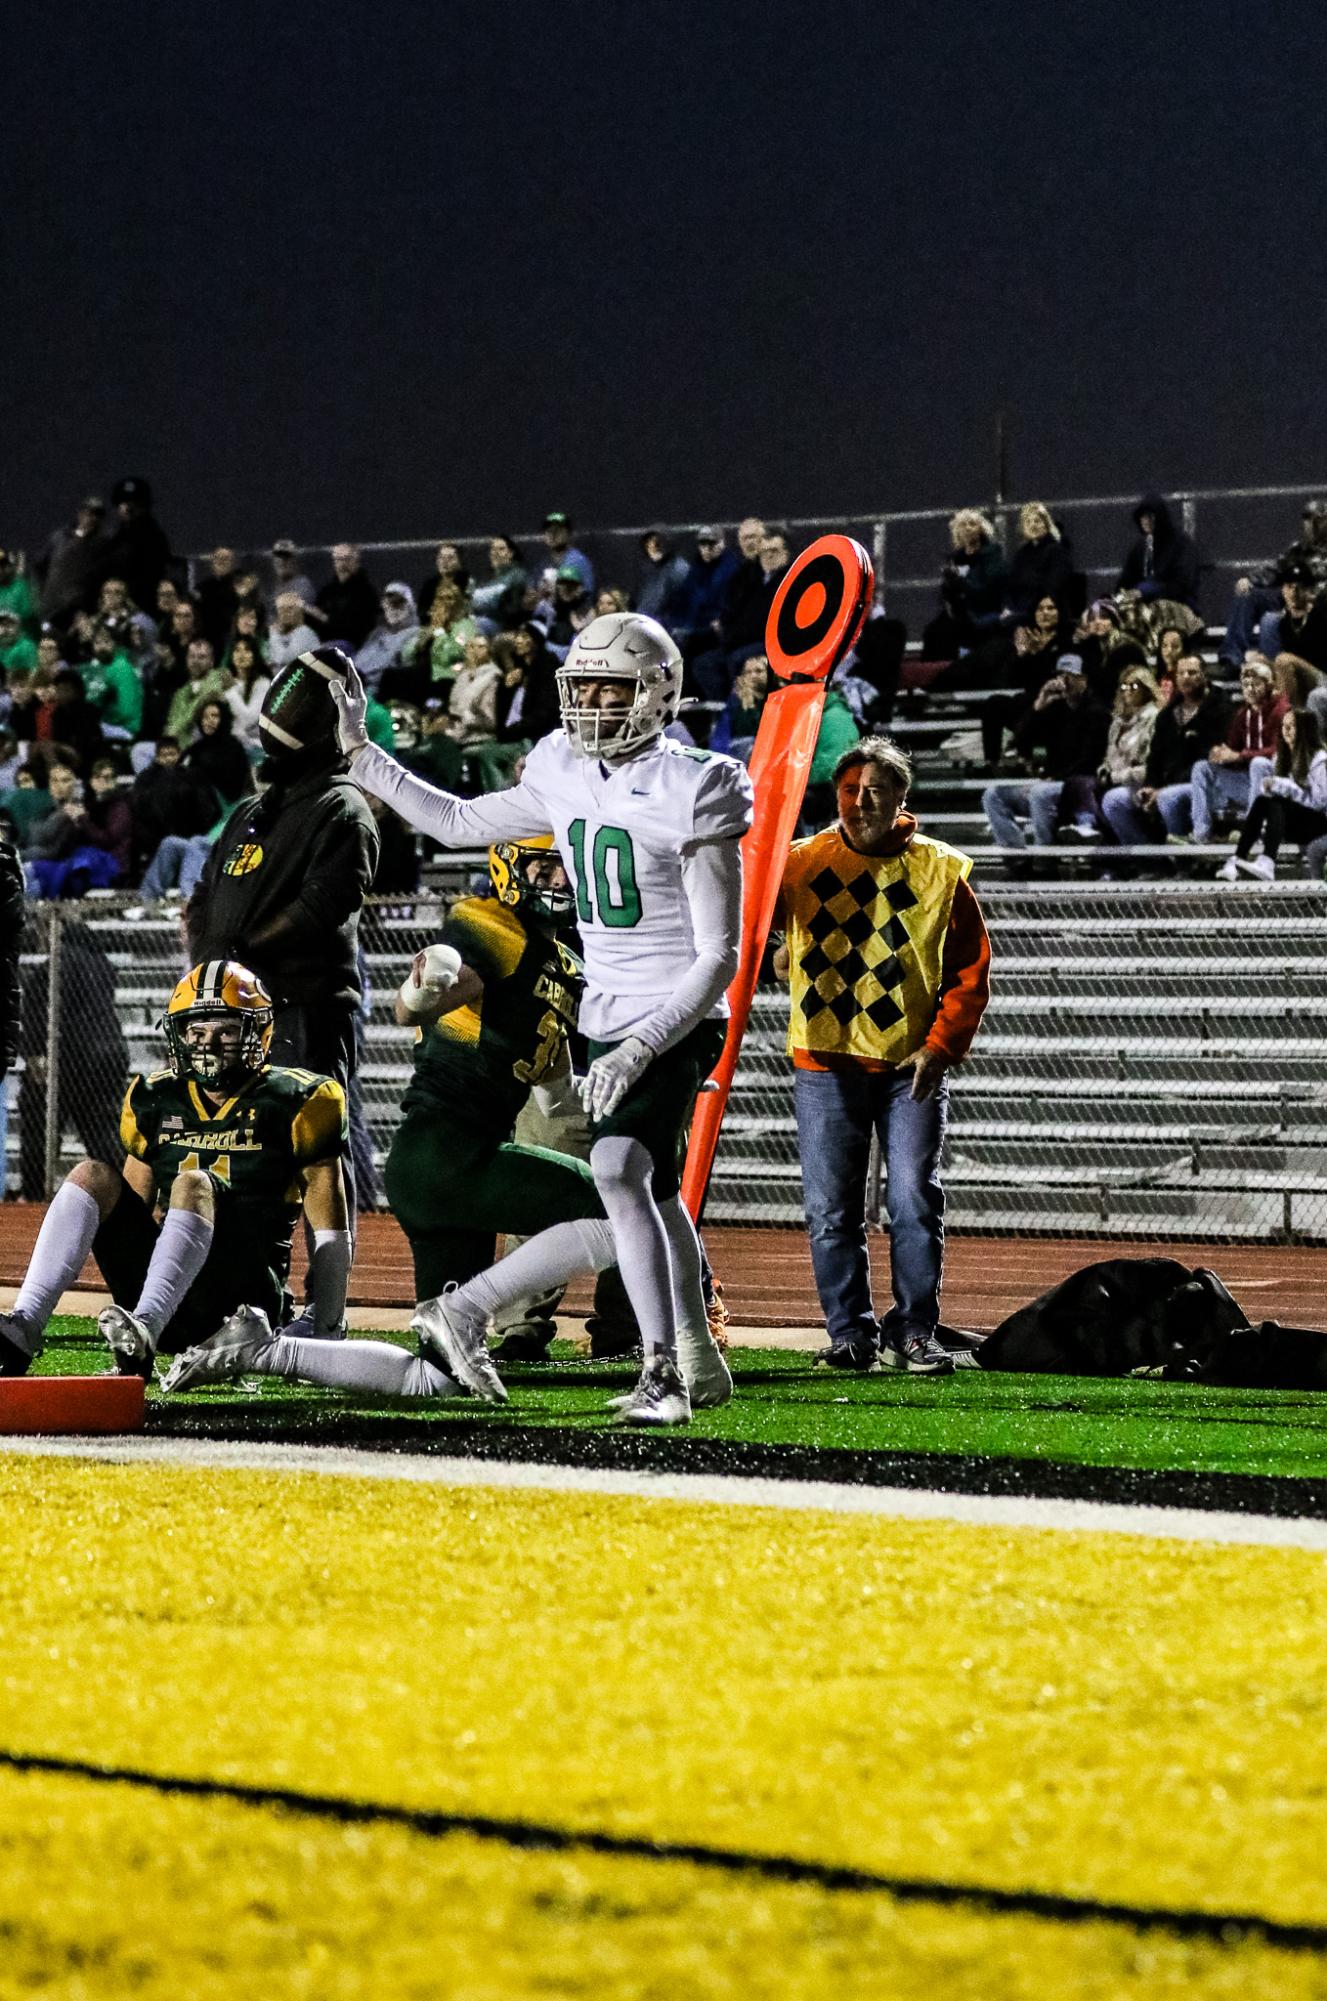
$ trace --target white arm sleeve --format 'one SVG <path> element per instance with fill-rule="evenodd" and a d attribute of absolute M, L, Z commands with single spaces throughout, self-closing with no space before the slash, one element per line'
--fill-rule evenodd
<path fill-rule="evenodd" d="M 350 775 L 362 789 L 385 801 L 409 825 L 452 848 L 480 847 L 528 834 L 554 831 L 546 809 L 524 784 L 465 800 L 444 791 L 405 769 L 397 760 L 377 746 L 370 745 L 355 758 Z"/>
<path fill-rule="evenodd" d="M 691 916 L 696 957 L 667 1000 L 632 1033 L 658 1054 L 677 1042 L 711 1014 L 737 972 L 740 950 L 742 911 L 742 855 L 738 839 L 708 841 L 686 851 L 682 859 L 682 880 Z"/>

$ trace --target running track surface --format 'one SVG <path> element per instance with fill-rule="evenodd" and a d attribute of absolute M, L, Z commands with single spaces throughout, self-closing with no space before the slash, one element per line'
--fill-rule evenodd
<path fill-rule="evenodd" d="M 1012 1239 L 957 1236 L 947 1245 L 943 1313 L 948 1324 L 985 1330 L 1081 1266 L 1106 1257 L 1160 1255 L 1215 1270 L 1254 1323 L 1267 1318 L 1327 1331 L 1327 1251 L 1299 1247 L 1106 1241 L 1081 1238 Z M 734 1322 L 746 1326 L 812 1326 L 820 1324 L 805 1235 L 798 1230 L 716 1227 L 706 1231 L 707 1247 Z M 364 1306 L 405 1306 L 413 1300 L 408 1248 L 394 1217 L 374 1215 L 361 1218 L 351 1293 L 352 1303 Z M 0 1206 L 0 1286 L 19 1284 L 44 1210 L 40 1204 L 6 1203 Z M 881 1236 L 871 1233 L 878 1311 L 887 1306 L 887 1244 Z M 565 1303 L 571 1313 L 588 1311 L 589 1287 L 577 1284 Z M 99 1290 L 102 1282 L 89 1261 L 80 1283 Z M 303 1263 L 297 1238 L 297 1267 Z"/>

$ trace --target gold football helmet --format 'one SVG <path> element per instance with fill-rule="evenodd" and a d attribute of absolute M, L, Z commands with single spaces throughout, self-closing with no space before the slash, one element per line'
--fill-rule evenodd
<path fill-rule="evenodd" d="M 556 888 L 532 881 L 527 871 L 535 859 L 550 856 L 559 860 L 551 833 L 497 843 L 489 850 L 489 877 L 498 900 L 507 907 L 556 923 L 569 918 L 573 909 L 573 892 L 568 882 Z"/>
<path fill-rule="evenodd" d="M 194 966 L 175 986 L 162 1021 L 172 1068 L 179 1078 L 193 1078 L 206 1085 L 224 1085 L 256 1073 L 266 1066 L 273 1032 L 273 1004 L 266 990 L 254 972 L 233 960 L 213 961 Z M 234 1022 L 240 1031 L 235 1055 L 218 1051 L 191 1048 L 188 1031 L 195 1024 Z"/>

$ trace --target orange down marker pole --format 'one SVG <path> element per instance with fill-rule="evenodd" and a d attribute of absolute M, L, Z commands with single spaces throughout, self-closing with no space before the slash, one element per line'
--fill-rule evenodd
<path fill-rule="evenodd" d="M 823 710 L 826 680 L 854 643 L 873 598 L 874 577 L 867 551 L 848 537 L 833 535 L 818 539 L 792 564 L 772 605 L 766 627 L 766 653 L 771 671 L 785 684 L 771 693 L 762 712 L 749 767 L 755 793 L 753 822 L 742 843 L 744 874 L 742 940 L 738 971 L 728 991 L 730 1017 L 725 1045 L 713 1075 L 697 1100 L 682 1182 L 682 1197 L 693 1218 L 699 1221 L 731 1085 L 754 996 L 759 968 L 770 933 L 785 864 L 804 795 Z"/>

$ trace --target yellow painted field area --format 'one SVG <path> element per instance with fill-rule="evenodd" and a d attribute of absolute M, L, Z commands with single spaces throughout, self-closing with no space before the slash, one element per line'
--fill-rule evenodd
<path fill-rule="evenodd" d="M 1321 2001 L 1327 1975 L 1308 1955 L 1135 1935 L 1120 1926 L 1060 1924 L 895 1904 L 891 1899 L 726 1878 L 690 1866 L 512 1852 L 461 1836 L 431 1842 L 395 1829 L 331 1828 L 229 1805 L 130 1797 L 71 1781 L 0 1776 L 4 1868 L 0 1888 L 0 1996 L 87 2001 L 130 1995 L 160 2001 L 514 2001 L 514 1997 L 732 2001 L 831 2001 L 1077 2001 L 1202 1995 L 1219 2001 Z"/>
<path fill-rule="evenodd" d="M 1326 1787 L 1324 1563 L 1310 1554 L 542 1493 L 511 1493 L 222 1470 L 0 1461 L 0 1749 L 859 1866 L 891 1875 L 1167 1908 L 1247 1911 L 1290 1922 L 1327 1919 L 1321 1864 Z M 969 1913 L 637 1859 L 521 1853 L 463 1836 L 439 1841 L 393 1827 L 338 1827 L 249 1807 L 0 1771 L 0 1995 L 802 1995 L 1327 1995 L 1327 1968 L 1265 1947 L 1186 1944 L 1109 1925 Z"/>

